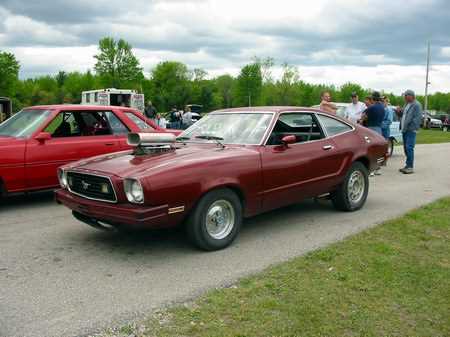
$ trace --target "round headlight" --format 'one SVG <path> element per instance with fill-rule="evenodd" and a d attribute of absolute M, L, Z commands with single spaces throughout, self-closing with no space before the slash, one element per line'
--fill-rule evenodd
<path fill-rule="evenodd" d="M 67 186 L 67 176 L 65 171 L 61 169 L 58 169 L 58 178 L 60 185 L 62 188 L 66 188 Z"/>
<path fill-rule="evenodd" d="M 139 181 L 135 179 L 125 179 L 124 183 L 125 193 L 127 197 L 128 201 L 132 202 L 133 203 L 143 203 L 144 201 L 144 195 L 142 187 Z"/>

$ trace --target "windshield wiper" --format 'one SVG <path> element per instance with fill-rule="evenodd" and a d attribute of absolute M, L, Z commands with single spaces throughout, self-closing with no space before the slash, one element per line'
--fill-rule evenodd
<path fill-rule="evenodd" d="M 225 140 L 221 137 L 210 135 L 199 135 L 194 137 L 197 139 L 214 140 L 219 145 L 223 148 L 225 147 L 223 143 L 221 141 Z"/>
<path fill-rule="evenodd" d="M 176 140 L 177 141 L 190 140 L 190 137 L 184 136 L 179 136 L 181 137 L 177 137 Z"/>

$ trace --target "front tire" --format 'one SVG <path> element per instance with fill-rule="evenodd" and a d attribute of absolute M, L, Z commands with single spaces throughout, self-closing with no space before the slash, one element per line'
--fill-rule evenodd
<path fill-rule="evenodd" d="M 242 205 L 240 200 L 234 192 L 228 189 L 218 189 L 210 192 L 202 197 L 188 219 L 186 225 L 187 233 L 190 240 L 194 245 L 203 250 L 210 251 L 222 249 L 230 245 L 236 237 L 240 229 L 242 222 Z"/>
<path fill-rule="evenodd" d="M 336 209 L 344 211 L 355 211 L 359 209 L 364 205 L 368 195 L 369 183 L 367 168 L 360 162 L 354 162 L 348 171 L 343 182 L 331 195 L 332 202 Z"/>

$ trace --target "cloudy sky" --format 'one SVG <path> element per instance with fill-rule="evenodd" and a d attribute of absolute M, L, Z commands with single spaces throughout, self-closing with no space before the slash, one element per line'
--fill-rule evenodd
<path fill-rule="evenodd" d="M 249 62 L 253 56 L 274 58 L 278 64 L 285 62 L 297 66 L 302 80 L 315 83 L 342 84 L 351 80 L 369 88 L 400 93 L 406 88 L 413 88 L 419 93 L 424 93 L 426 50 L 426 40 L 432 40 L 431 92 L 450 90 L 450 0 L 316 0 L 312 1 L 290 0 L 113 0 L 0 0 L 0 50 L 12 51 L 21 63 L 21 79 L 46 74 L 54 74 L 60 70 L 71 71 L 92 69 L 99 39 L 106 36 L 124 39 L 131 43 L 146 73 L 160 61 L 173 60 L 183 62 L 192 68 L 199 67 L 207 70 L 210 76 L 227 73 L 237 74 L 241 66 Z"/>

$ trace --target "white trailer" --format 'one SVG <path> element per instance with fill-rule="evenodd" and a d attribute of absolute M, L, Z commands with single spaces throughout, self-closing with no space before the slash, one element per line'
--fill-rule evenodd
<path fill-rule="evenodd" d="M 122 106 L 131 107 L 143 112 L 145 107 L 144 94 L 138 94 L 135 90 L 123 89 L 108 88 L 106 89 L 83 91 L 82 94 L 82 104 L 87 105 L 103 105 Z"/>

